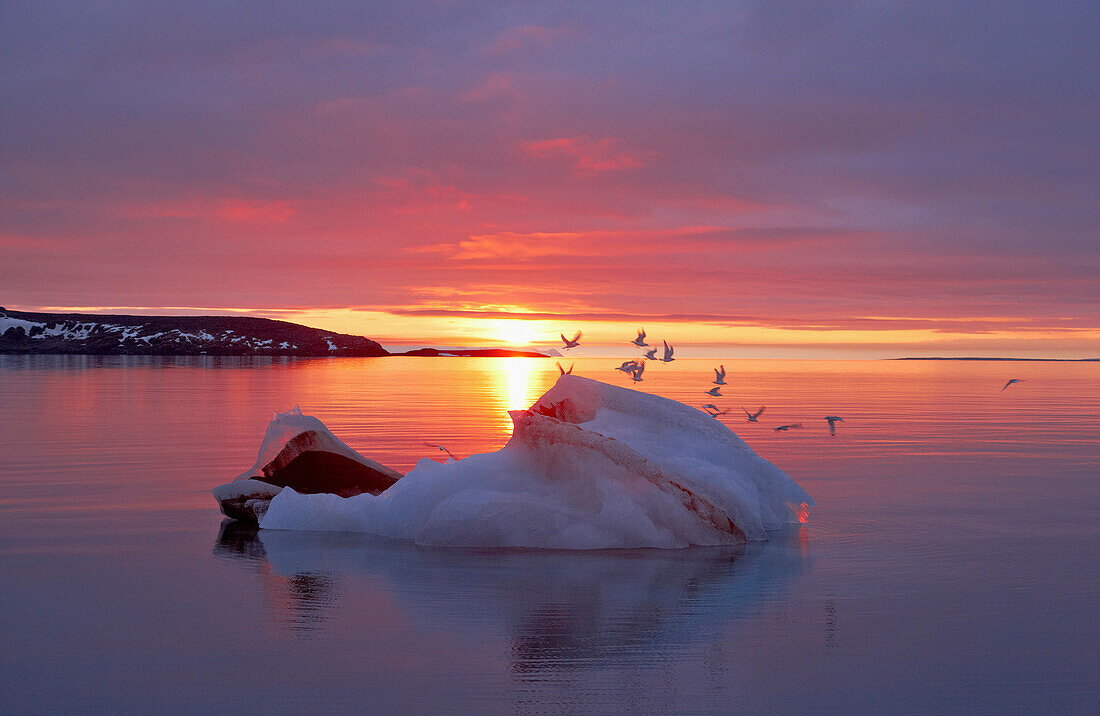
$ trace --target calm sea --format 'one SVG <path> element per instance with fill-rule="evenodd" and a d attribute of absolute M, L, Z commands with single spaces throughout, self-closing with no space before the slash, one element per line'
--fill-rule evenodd
<path fill-rule="evenodd" d="M 352 535 L 251 531 L 223 522 L 208 490 L 251 465 L 271 412 L 300 405 L 360 452 L 403 471 L 434 451 L 423 442 L 441 443 L 458 455 L 494 450 L 506 442 L 511 426 L 506 410 L 530 405 L 558 376 L 553 360 L 416 358 L 291 360 L 0 356 L 0 712 L 52 712 L 579 712 L 1094 712 L 1099 700 L 1100 364 L 858 361 L 727 361 L 727 398 L 707 397 L 713 362 L 688 359 L 649 367 L 640 388 L 696 405 L 712 402 L 731 409 L 726 424 L 806 488 L 819 502 L 808 523 L 745 549 L 579 553 L 428 549 Z M 580 359 L 576 373 L 626 384 L 612 360 Z M 745 422 L 741 407 L 768 406 L 758 425 Z M 823 417 L 844 416 L 832 438 Z M 782 434 L 771 426 L 796 422 L 805 427 Z M 1000 393 L 1008 377 L 1026 380 Z"/>

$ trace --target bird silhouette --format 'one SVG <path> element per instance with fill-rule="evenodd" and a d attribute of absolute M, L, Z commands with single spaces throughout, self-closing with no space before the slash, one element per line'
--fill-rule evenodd
<path fill-rule="evenodd" d="M 649 345 L 645 342 L 646 334 L 643 328 L 638 330 L 638 334 L 636 338 L 632 341 L 633 344 L 640 347 L 646 347 Z"/>
<path fill-rule="evenodd" d="M 725 378 L 726 372 L 724 368 L 724 365 L 720 365 L 718 369 L 715 369 L 716 376 L 713 382 L 717 385 L 725 385 L 726 383 Z"/>
<path fill-rule="evenodd" d="M 787 431 L 793 428 L 801 428 L 803 424 L 799 423 L 791 424 L 781 425 L 774 428 L 775 431 Z"/>
<path fill-rule="evenodd" d="M 635 382 L 640 382 L 644 379 L 641 377 L 644 372 L 646 364 L 642 363 L 638 364 L 631 374 L 632 380 Z"/>
<path fill-rule="evenodd" d="M 563 349 L 569 349 L 577 347 L 582 336 L 581 331 L 578 331 L 572 339 L 567 339 L 562 332 L 560 336 L 564 344 Z"/>
<path fill-rule="evenodd" d="M 729 412 L 728 410 L 720 410 L 716 405 L 712 404 L 706 404 L 701 407 L 712 417 L 716 419 L 719 415 L 723 415 Z"/>
<path fill-rule="evenodd" d="M 645 356 L 646 359 L 657 360 L 656 355 L 657 348 L 652 348 L 648 351 L 646 351 Z"/>
<path fill-rule="evenodd" d="M 826 416 L 824 419 L 829 423 L 830 436 L 831 435 L 835 436 L 836 433 L 835 428 L 835 422 L 845 422 L 843 418 L 838 416 Z"/>
<path fill-rule="evenodd" d="M 428 442 L 423 443 L 427 446 L 438 449 L 443 452 L 447 454 L 451 459 L 458 460 L 458 458 L 452 453 L 448 449 L 441 445 L 435 444 Z"/>
<path fill-rule="evenodd" d="M 556 362 L 556 364 L 559 369 L 560 375 L 565 375 L 572 374 L 573 370 L 574 364 L 571 365 L 568 371 L 565 370 L 560 363 L 561 362 Z"/>
<path fill-rule="evenodd" d="M 1021 382 L 1024 382 L 1024 379 L 1010 379 L 1002 388 L 1000 392 L 1004 392 L 1010 385 Z"/>
<path fill-rule="evenodd" d="M 657 360 L 664 362 L 671 362 L 675 360 L 673 357 L 674 348 L 668 345 L 667 341 L 663 341 L 664 346 L 663 357 Z"/>
<path fill-rule="evenodd" d="M 717 387 L 711 388 L 710 390 L 704 391 L 708 394 L 717 397 L 722 397 L 720 390 L 720 386 L 715 386 Z"/>
<path fill-rule="evenodd" d="M 747 417 L 747 421 L 750 422 L 757 423 L 760 415 L 765 411 L 765 407 L 761 406 L 756 413 L 751 413 L 746 409 L 742 405 L 742 409 L 745 413 Z"/>
<path fill-rule="evenodd" d="M 625 361 L 618 367 L 614 369 L 628 374 L 634 372 L 641 364 L 640 362 L 633 360 Z"/>

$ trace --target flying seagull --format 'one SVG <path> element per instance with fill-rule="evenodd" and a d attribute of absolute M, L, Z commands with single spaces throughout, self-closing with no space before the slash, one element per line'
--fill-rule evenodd
<path fill-rule="evenodd" d="M 636 368 L 632 371 L 631 376 L 634 382 L 640 382 L 644 379 L 641 377 L 644 372 L 645 368 L 645 364 L 644 363 L 638 364 Z"/>
<path fill-rule="evenodd" d="M 702 406 L 702 407 L 710 416 L 716 418 L 720 415 L 723 415 L 729 412 L 728 410 L 720 410 L 716 405 L 712 404 L 706 404 Z"/>
<path fill-rule="evenodd" d="M 726 373 L 724 365 L 720 365 L 718 369 L 715 369 L 716 376 L 713 382 L 717 385 L 725 385 L 726 381 L 724 380 Z"/>
<path fill-rule="evenodd" d="M 1000 392 L 1004 392 L 1004 390 L 1011 385 L 1020 382 L 1024 382 L 1024 379 L 1010 379 L 1002 388 Z"/>
<path fill-rule="evenodd" d="M 656 355 L 657 348 L 651 348 L 650 350 L 646 351 L 645 356 L 646 359 L 657 360 Z"/>
<path fill-rule="evenodd" d="M 632 341 L 633 344 L 640 347 L 646 347 L 649 345 L 645 342 L 646 334 L 643 327 L 642 329 L 639 329 L 637 337 Z"/>
<path fill-rule="evenodd" d="M 425 442 L 425 445 L 434 448 L 436 448 L 443 452 L 447 454 L 451 459 L 458 460 L 458 458 L 446 448 L 444 446 L 427 442 Z"/>
<path fill-rule="evenodd" d="M 572 374 L 573 370 L 574 364 L 571 365 L 568 371 L 565 370 L 560 363 L 561 362 L 556 362 L 556 364 L 559 369 L 560 375 Z"/>
<path fill-rule="evenodd" d="M 716 386 L 710 390 L 704 391 L 708 394 L 717 397 L 722 397 L 722 394 L 720 392 L 720 386 Z"/>
<path fill-rule="evenodd" d="M 781 425 L 774 428 L 775 431 L 787 431 L 793 428 L 801 428 L 803 424 L 799 423 L 793 424 Z"/>
<path fill-rule="evenodd" d="M 563 349 L 568 349 L 578 347 L 582 334 L 579 330 L 571 340 L 566 338 L 563 333 L 559 335 L 564 344 Z"/>
<path fill-rule="evenodd" d="M 631 360 L 622 363 L 619 367 L 614 369 L 628 374 L 634 372 L 642 364 L 637 361 Z"/>
<path fill-rule="evenodd" d="M 835 422 L 845 422 L 843 418 L 838 416 L 826 416 L 824 419 L 829 423 L 830 435 L 835 436 Z"/>
<path fill-rule="evenodd" d="M 663 357 L 657 360 L 664 362 L 671 362 L 675 360 L 673 357 L 674 348 L 668 345 L 667 341 L 663 341 L 664 346 Z"/>
<path fill-rule="evenodd" d="M 747 417 L 747 421 L 750 422 L 757 423 L 760 415 L 764 412 L 765 408 L 764 406 L 761 406 L 756 413 L 751 413 L 746 409 L 742 405 L 742 409 L 745 413 Z"/>

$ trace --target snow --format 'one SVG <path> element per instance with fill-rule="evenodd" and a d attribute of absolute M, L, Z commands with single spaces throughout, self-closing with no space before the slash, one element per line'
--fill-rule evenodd
<path fill-rule="evenodd" d="M 79 323 L 61 322 L 53 324 L 49 324 L 42 322 L 36 322 L 4 316 L 0 316 L 0 336 L 10 328 L 22 327 L 28 336 L 33 328 L 37 328 L 41 331 L 30 338 L 37 340 L 43 340 L 47 338 L 60 336 L 69 339 L 86 339 L 97 324 L 91 323 L 83 324 Z"/>
<path fill-rule="evenodd" d="M 286 413 L 276 413 L 269 424 L 255 464 L 235 478 L 234 483 L 263 475 L 263 468 L 276 459 L 290 440 L 308 431 L 313 431 L 317 435 L 310 441 L 309 450 L 321 450 L 341 455 L 376 470 L 399 477 L 392 469 L 364 457 L 341 441 L 317 418 L 301 414 L 300 408 L 296 407 Z"/>
<path fill-rule="evenodd" d="M 729 429 L 702 412 L 675 401 L 567 374 L 528 411 L 512 412 L 516 428 L 510 441 L 501 451 L 442 462 L 422 458 L 408 475 L 377 496 L 366 494 L 345 498 L 327 494 L 300 494 L 287 487 L 274 498 L 259 524 L 264 529 L 364 532 L 429 545 L 579 549 L 654 547 L 663 548 L 725 544 L 767 539 L 767 531 L 799 521 L 798 512 L 814 502 L 789 476 L 756 454 Z"/>
<path fill-rule="evenodd" d="M 269 498 L 274 497 L 282 488 L 258 480 L 238 478 L 232 482 L 217 486 L 212 491 L 215 498 L 220 502 L 227 500 L 249 497 L 260 497 L 265 496 Z"/>
<path fill-rule="evenodd" d="M 0 334 L 2 334 L 11 328 L 16 328 L 21 327 L 29 334 L 31 328 L 38 326 L 42 326 L 43 324 L 5 316 L 0 316 Z"/>

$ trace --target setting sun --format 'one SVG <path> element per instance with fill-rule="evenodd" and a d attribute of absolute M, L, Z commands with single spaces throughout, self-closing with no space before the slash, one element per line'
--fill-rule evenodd
<path fill-rule="evenodd" d="M 523 320 L 491 320 L 488 327 L 491 338 L 514 345 L 530 345 L 543 337 L 537 325 L 531 322 Z"/>

